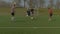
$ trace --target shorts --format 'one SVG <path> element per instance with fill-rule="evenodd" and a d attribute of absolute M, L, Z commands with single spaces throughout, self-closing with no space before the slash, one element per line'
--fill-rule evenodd
<path fill-rule="evenodd" d="M 14 12 L 12 12 L 11 15 L 14 16 Z"/>
<path fill-rule="evenodd" d="M 51 16 L 54 14 L 50 13 L 50 17 Z"/>

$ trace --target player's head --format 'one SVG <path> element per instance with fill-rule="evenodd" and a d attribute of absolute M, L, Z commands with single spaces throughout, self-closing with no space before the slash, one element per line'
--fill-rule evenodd
<path fill-rule="evenodd" d="M 47 8 L 50 9 L 50 8 L 51 7 Z"/>
<path fill-rule="evenodd" d="M 16 5 L 16 2 L 12 2 L 13 5 Z"/>
<path fill-rule="evenodd" d="M 16 2 L 14 2 L 13 1 L 12 6 L 15 6 L 16 4 Z"/>
<path fill-rule="evenodd" d="M 16 2 L 14 2 L 12 3 L 16 5 Z"/>
<path fill-rule="evenodd" d="M 52 7 L 48 7 L 48 9 L 52 9 Z"/>
<path fill-rule="evenodd" d="M 11 2 L 12 5 L 16 5 L 16 2 Z"/>
<path fill-rule="evenodd" d="M 34 8 L 31 8 L 31 11 L 34 11 Z"/>

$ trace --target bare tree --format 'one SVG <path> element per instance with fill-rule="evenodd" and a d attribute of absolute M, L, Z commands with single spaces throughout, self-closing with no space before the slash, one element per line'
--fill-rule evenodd
<path fill-rule="evenodd" d="M 40 0 L 40 7 L 43 8 L 45 3 L 45 0 Z"/>
<path fill-rule="evenodd" d="M 15 1 L 17 6 L 19 6 L 19 4 L 21 0 L 13 0 Z"/>
<path fill-rule="evenodd" d="M 24 8 L 25 6 L 25 2 L 28 0 L 24 0 Z"/>
<path fill-rule="evenodd" d="M 30 0 L 30 8 L 32 8 L 32 0 Z"/>
<path fill-rule="evenodd" d="M 57 0 L 56 5 L 57 8 L 59 8 L 60 4 L 59 0 Z"/>
<path fill-rule="evenodd" d="M 53 0 L 49 0 L 50 4 L 50 7 L 53 7 Z"/>

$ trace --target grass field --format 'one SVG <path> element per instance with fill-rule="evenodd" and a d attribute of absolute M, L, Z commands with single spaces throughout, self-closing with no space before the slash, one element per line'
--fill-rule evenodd
<path fill-rule="evenodd" d="M 35 11 L 35 15 L 34 18 L 36 19 L 32 20 L 28 17 L 26 17 L 26 11 L 25 13 L 26 9 L 22 8 L 16 8 L 15 17 L 15 22 L 12 22 L 10 18 L 11 18 L 10 12 L 10 8 L 0 8 L 0 34 L 60 34 L 60 10 L 58 9 L 54 9 L 54 14 L 52 18 L 52 21 L 49 21 L 48 18 L 48 13 L 47 9 L 38 9 L 38 11 Z"/>

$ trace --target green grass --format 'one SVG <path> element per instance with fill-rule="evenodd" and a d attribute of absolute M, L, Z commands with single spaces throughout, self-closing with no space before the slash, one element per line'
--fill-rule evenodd
<path fill-rule="evenodd" d="M 16 22 L 12 22 L 10 18 L 11 18 L 10 12 L 10 8 L 0 8 L 0 34 L 60 34 L 60 18 L 59 13 L 60 10 L 56 9 L 54 10 L 54 14 L 52 18 L 52 21 L 49 21 L 48 18 L 48 13 L 47 9 L 40 9 L 36 12 L 35 10 L 35 14 L 37 15 L 34 16 L 34 20 L 31 20 L 30 17 L 26 17 L 26 11 L 25 13 L 26 9 L 22 8 L 16 8 L 15 21 Z M 32 27 L 30 28 L 1 28 L 3 27 Z M 59 27 L 59 28 L 39 28 L 40 27 Z M 37 28 L 33 28 L 33 27 L 37 27 Z M 38 15 L 37 13 L 38 11 Z"/>

